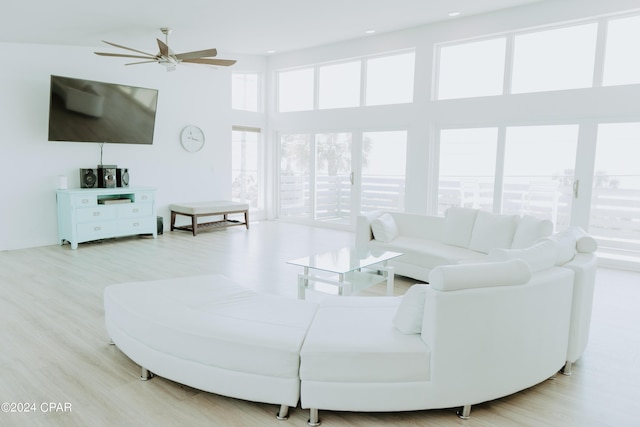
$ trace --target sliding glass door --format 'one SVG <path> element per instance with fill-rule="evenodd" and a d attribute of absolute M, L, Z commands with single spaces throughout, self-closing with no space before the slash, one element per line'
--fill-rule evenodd
<path fill-rule="evenodd" d="M 639 160 L 640 148 L 640 123 L 612 123 L 610 124 L 601 124 L 598 129 L 594 174 L 589 221 L 589 232 L 598 240 L 600 253 L 625 261 L 640 261 L 640 171 Z"/>
<path fill-rule="evenodd" d="M 279 202 L 278 218 L 337 225 L 344 228 L 354 225 L 357 214 L 374 210 L 393 211 L 403 211 L 405 202 L 407 130 L 386 131 L 331 132 L 300 134 L 281 134 L 279 140 L 280 163 L 278 196 Z"/>

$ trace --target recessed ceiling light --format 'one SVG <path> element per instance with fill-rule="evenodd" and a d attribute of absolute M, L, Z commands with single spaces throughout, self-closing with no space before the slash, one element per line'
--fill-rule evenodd
<path fill-rule="evenodd" d="M 376 32 L 376 30 L 372 29 L 368 29 L 370 30 L 366 30 L 365 33 L 366 34 L 372 34 Z"/>
<path fill-rule="evenodd" d="M 271 54 L 275 53 L 277 51 L 273 50 L 267 50 L 266 53 Z"/>
<path fill-rule="evenodd" d="M 448 15 L 450 17 L 455 17 L 460 15 L 462 13 L 457 11 L 451 11 L 453 12 L 449 12 Z"/>

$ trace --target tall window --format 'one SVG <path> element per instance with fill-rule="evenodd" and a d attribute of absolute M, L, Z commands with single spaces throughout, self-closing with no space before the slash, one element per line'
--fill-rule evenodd
<path fill-rule="evenodd" d="M 640 123 L 613 123 L 600 125 L 598 130 L 594 182 L 592 193 L 589 231 L 599 242 L 599 252 L 619 258 L 625 259 L 634 258 L 637 262 L 640 258 L 640 171 L 637 154 L 640 148 Z"/>
<path fill-rule="evenodd" d="M 407 103 L 413 102 L 415 55 L 414 51 L 400 54 L 371 58 L 366 61 L 366 105 L 368 106 Z"/>
<path fill-rule="evenodd" d="M 361 212 L 367 212 L 375 210 L 392 211 L 404 211 L 405 196 L 407 131 L 380 131 L 378 132 L 364 132 L 362 138 L 362 150 L 361 197 Z"/>
<path fill-rule="evenodd" d="M 437 99 L 449 99 L 499 95 L 503 93 L 506 37 L 442 47 L 440 51 L 438 76 Z"/>
<path fill-rule="evenodd" d="M 241 110 L 256 112 L 259 110 L 259 73 L 232 73 L 232 109 Z"/>
<path fill-rule="evenodd" d="M 471 129 L 450 129 L 442 130 L 440 134 L 440 150 L 438 196 L 438 214 L 443 215 L 447 208 L 454 206 L 474 208 L 481 208 L 489 211 L 493 211 L 494 186 L 495 180 L 498 128 L 473 128 Z"/>
<path fill-rule="evenodd" d="M 513 75 L 511 93 L 517 93 L 534 92 L 591 87 L 593 83 L 593 75 L 596 45 L 597 23 L 592 23 L 517 35 L 514 41 Z"/>
<path fill-rule="evenodd" d="M 352 133 L 321 133 L 315 135 L 315 208 L 314 220 L 337 223 L 349 224 L 352 210 L 351 195 L 351 189 L 353 177 L 351 173 Z"/>
<path fill-rule="evenodd" d="M 640 49 L 638 49 L 638 40 L 640 40 L 640 16 L 635 16 L 624 18 L 611 20 L 608 24 L 608 28 L 603 81 L 604 86 L 630 84 L 636 84 L 640 83 Z"/>
<path fill-rule="evenodd" d="M 279 194 L 279 216 L 292 218 L 299 217 L 309 217 L 311 210 L 311 135 L 307 134 L 287 134 L 280 137 L 280 171 Z"/>
<path fill-rule="evenodd" d="M 326 109 L 352 107 L 356 107 L 360 105 L 360 87 L 361 65 L 361 61 L 353 61 L 351 62 L 323 66 L 319 68 L 319 109 Z"/>
<path fill-rule="evenodd" d="M 578 125 L 559 125 L 555 126 L 528 126 L 507 128 L 506 133 L 502 206 L 502 213 L 529 214 L 537 217 L 550 219 L 558 229 L 564 229 L 569 225 L 572 201 L 572 190 L 576 157 L 578 130 Z"/>
<path fill-rule="evenodd" d="M 260 133 L 260 129 L 233 126 L 232 131 L 232 200 L 242 202 L 249 203 L 251 208 L 262 208 L 263 199 L 262 194 L 262 185 L 260 177 L 259 159 L 260 155 L 259 145 Z"/>
<path fill-rule="evenodd" d="M 295 70 L 278 72 L 278 108 L 280 112 L 287 112 L 313 110 L 314 106 L 314 82 L 315 70 L 312 68 L 306 68 Z"/>

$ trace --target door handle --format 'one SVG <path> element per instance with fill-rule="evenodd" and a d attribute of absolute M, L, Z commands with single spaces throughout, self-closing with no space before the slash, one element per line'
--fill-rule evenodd
<path fill-rule="evenodd" d="M 350 180 L 352 187 L 354 184 L 354 174 L 353 170 L 350 174 Z"/>
<path fill-rule="evenodd" d="M 575 180 L 573 184 L 573 188 L 574 198 L 577 199 L 579 195 L 579 180 Z"/>

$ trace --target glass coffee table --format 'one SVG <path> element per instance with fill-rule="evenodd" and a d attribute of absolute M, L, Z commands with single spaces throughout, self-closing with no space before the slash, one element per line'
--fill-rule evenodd
<path fill-rule="evenodd" d="M 386 282 L 386 295 L 393 295 L 394 269 L 388 265 L 388 261 L 403 255 L 402 253 L 387 251 L 376 253 L 368 251 L 361 251 L 351 248 L 344 248 L 288 261 L 286 263 L 303 267 L 303 273 L 298 275 L 298 299 L 305 299 L 306 290 L 310 288 L 310 284 L 317 282 L 324 283 L 337 287 L 338 295 L 349 295 L 355 292 L 381 283 Z"/>

